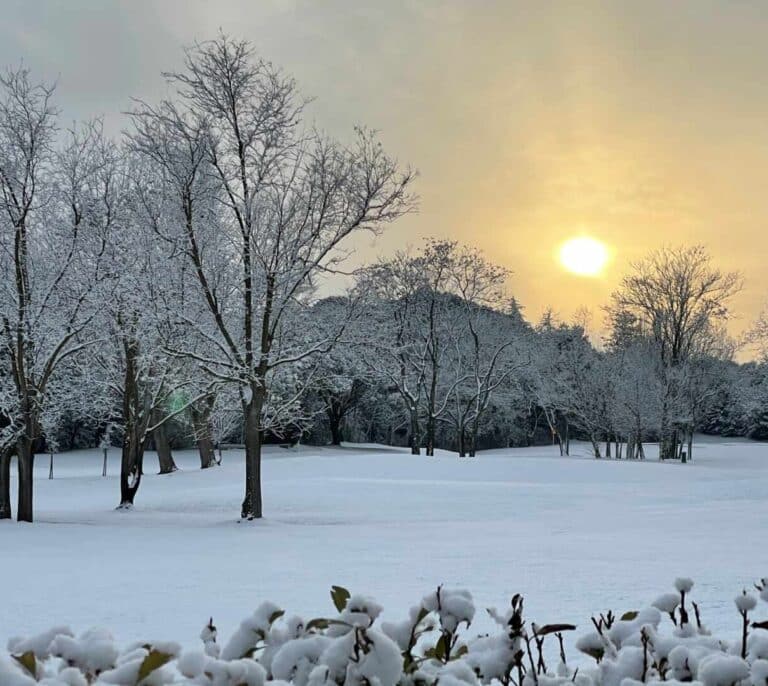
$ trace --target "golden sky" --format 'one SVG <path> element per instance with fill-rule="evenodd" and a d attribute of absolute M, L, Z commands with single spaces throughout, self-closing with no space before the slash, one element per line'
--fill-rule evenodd
<path fill-rule="evenodd" d="M 192 0 L 8 2 L 0 32 L 0 62 L 17 62 L 21 57 L 41 76 L 60 79 L 60 102 L 69 118 L 104 112 L 115 129 L 131 95 L 152 98 L 163 93 L 159 70 L 180 66 L 180 46 L 223 31 L 252 40 L 260 52 L 295 75 L 305 93 L 317 97 L 310 110 L 318 125 L 343 138 L 357 122 L 379 129 L 387 149 L 420 170 L 421 211 L 392 227 L 375 245 L 360 243 L 359 260 L 419 242 L 421 236 L 447 236 L 477 244 L 515 273 L 509 285 L 533 320 L 549 304 L 566 319 L 584 305 L 598 312 L 629 263 L 660 244 L 705 243 L 723 268 L 741 270 L 747 285 L 735 304 L 740 316 L 733 330 L 746 328 L 768 297 L 766 222 L 768 211 L 768 4 L 738 0 L 638 0 L 630 2 L 562 2 L 369 0 L 201 2 Z M 554 259 L 560 242 L 583 232 L 608 243 L 614 257 L 603 277 L 590 279 L 567 274 Z"/>

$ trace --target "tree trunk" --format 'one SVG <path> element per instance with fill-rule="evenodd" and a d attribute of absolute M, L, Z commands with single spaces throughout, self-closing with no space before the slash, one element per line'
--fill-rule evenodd
<path fill-rule="evenodd" d="M 241 510 L 241 518 L 248 520 L 258 519 L 262 517 L 261 469 L 261 458 L 262 436 L 260 425 L 261 413 L 264 400 L 264 391 L 262 386 L 253 386 L 251 401 L 245 406 L 245 418 L 244 427 L 246 476 L 245 481 L 245 495 Z"/>
<path fill-rule="evenodd" d="M 332 400 L 328 407 L 327 412 L 329 423 L 329 427 L 331 435 L 331 444 L 335 446 L 340 446 L 343 439 L 343 433 L 342 429 L 343 419 L 343 413 L 339 411 L 338 404 Z"/>
<path fill-rule="evenodd" d="M 336 421 L 332 422 L 330 427 L 331 433 L 331 445 L 336 446 L 340 446 L 342 442 L 343 437 L 341 427 L 339 422 Z"/>
<path fill-rule="evenodd" d="M 411 432 L 410 433 L 411 455 L 421 455 L 420 438 L 420 432 L 418 416 L 418 412 L 415 408 L 411 408 L 410 413 Z"/>
<path fill-rule="evenodd" d="M 466 457 L 466 433 L 463 425 L 458 432 L 459 451 L 459 457 Z"/>
<path fill-rule="evenodd" d="M 203 399 L 198 403 L 190 407 L 190 411 L 196 443 L 200 459 L 201 469 L 206 469 L 214 466 L 218 463 L 215 456 L 215 448 L 213 438 L 213 432 L 211 424 L 211 415 L 216 397 L 212 395 Z"/>
<path fill-rule="evenodd" d="M 472 422 L 470 429 L 468 452 L 470 457 L 476 457 L 476 449 L 477 437 L 479 433 L 479 426 L 481 415 L 481 410 L 478 409 Z"/>
<path fill-rule="evenodd" d="M 430 386 L 427 398 L 427 418 L 425 442 L 426 452 L 426 456 L 434 456 L 436 432 L 436 418 L 435 414 L 437 398 L 438 367 L 436 358 L 433 356 L 432 360 Z M 434 323 L 431 319 L 431 325 L 432 333 L 434 333 Z"/>
<path fill-rule="evenodd" d="M 177 471 L 177 467 L 172 456 L 172 451 L 165 424 L 162 424 L 152 431 L 153 439 L 158 458 L 160 470 L 159 474 L 168 474 Z"/>
<path fill-rule="evenodd" d="M 143 471 L 143 464 L 144 442 L 139 440 L 135 435 L 129 436 L 127 432 L 123 443 L 121 459 L 121 476 L 120 480 L 121 498 L 118 509 L 132 509 L 136 494 L 139 488 Z"/>
<path fill-rule="evenodd" d="M 49 464 L 49 473 L 48 477 L 50 481 L 54 478 L 54 453 L 50 451 L 49 457 L 50 455 Z"/>
<path fill-rule="evenodd" d="M 660 460 L 670 460 L 676 458 L 677 446 L 677 442 L 675 436 L 669 434 L 661 437 L 659 448 L 659 456 Z"/>
<path fill-rule="evenodd" d="M 425 442 L 425 452 L 427 456 L 434 456 L 435 443 L 436 425 L 435 417 L 430 410 L 427 420 Z"/>
<path fill-rule="evenodd" d="M 27 438 L 21 438 L 17 444 L 18 482 L 18 492 L 17 521 L 33 522 L 33 475 L 34 459 L 35 455 L 34 450 L 34 441 Z"/>
<path fill-rule="evenodd" d="M 662 404 L 662 409 L 660 425 L 659 448 L 659 459 L 664 460 L 674 455 L 674 442 L 671 440 L 669 422 L 669 409 L 668 400 L 669 390 L 666 389 Z"/>
<path fill-rule="evenodd" d="M 595 437 L 591 437 L 590 441 L 593 449 L 593 454 L 596 459 L 600 459 L 602 457 L 601 455 L 600 446 L 598 441 Z"/>
<path fill-rule="evenodd" d="M 10 447 L 0 452 L 0 519 L 10 519 L 12 516 L 12 510 L 10 492 L 10 465 L 13 452 Z"/>
<path fill-rule="evenodd" d="M 544 411 L 546 420 L 550 430 L 552 438 L 552 443 L 553 445 L 557 444 L 560 456 L 564 456 L 564 445 L 559 431 L 557 427 L 558 420 L 556 414 L 551 414 L 545 410 Z"/>
<path fill-rule="evenodd" d="M 152 416 L 146 416 L 147 411 L 140 398 L 139 377 L 136 367 L 139 351 L 139 344 L 135 339 L 127 338 L 123 341 L 125 356 L 125 363 L 123 397 L 123 412 L 124 430 L 121 459 L 120 486 L 121 494 L 118 509 L 131 509 L 143 475 L 143 458 L 146 445 L 146 429 Z"/>
<path fill-rule="evenodd" d="M 667 457 L 669 436 L 668 400 L 669 390 L 665 383 L 665 389 L 662 404 L 662 409 L 660 421 L 659 450 L 659 459 L 663 460 Z"/>
<path fill-rule="evenodd" d="M 611 439 L 609 434 L 606 438 L 605 443 L 605 456 L 606 458 L 610 458 L 612 457 L 611 452 Z"/>
<path fill-rule="evenodd" d="M 693 439 L 693 429 L 691 429 L 688 433 L 688 440 L 687 444 L 688 448 L 688 462 L 692 461 Z"/>
<path fill-rule="evenodd" d="M 196 443 L 200 459 L 201 469 L 206 469 L 215 466 L 221 462 L 221 449 L 219 446 L 219 460 L 216 459 L 214 443 L 210 435 L 204 435 L 197 439 Z"/>

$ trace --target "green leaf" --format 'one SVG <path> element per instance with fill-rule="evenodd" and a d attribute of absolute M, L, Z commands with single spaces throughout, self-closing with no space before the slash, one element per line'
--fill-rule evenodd
<path fill-rule="evenodd" d="M 19 664 L 36 680 L 36 659 L 33 651 L 28 651 L 20 655 L 12 655 L 13 659 Z"/>
<path fill-rule="evenodd" d="M 348 601 L 351 596 L 350 592 L 344 587 L 334 585 L 331 588 L 330 594 L 333 602 L 338 612 L 342 612 L 346 607 Z"/>
<path fill-rule="evenodd" d="M 271 614 L 269 618 L 269 622 L 270 626 L 272 624 L 286 613 L 285 612 L 284 610 L 277 610 Z"/>
<path fill-rule="evenodd" d="M 445 634 L 442 634 L 438 640 L 435 646 L 435 657 L 441 661 L 445 661 L 446 656 L 448 652 L 448 643 Z"/>
<path fill-rule="evenodd" d="M 322 618 L 316 618 L 309 621 L 306 626 L 306 630 L 309 631 L 314 629 L 323 630 L 327 629 L 329 625 L 329 620 Z"/>
<path fill-rule="evenodd" d="M 581 653 L 582 652 L 591 657 L 597 661 L 603 660 L 604 652 L 604 648 L 600 647 L 590 647 L 585 649 L 581 649 Z"/>
<path fill-rule="evenodd" d="M 565 631 L 571 631 L 576 629 L 576 626 L 571 624 L 549 624 L 538 628 L 535 633 L 538 637 L 544 636 L 555 633 L 559 633 Z"/>
<path fill-rule="evenodd" d="M 620 619 L 622 621 L 630 621 L 634 620 L 638 616 L 638 612 L 636 611 L 628 611 L 623 614 Z"/>
<path fill-rule="evenodd" d="M 166 664 L 173 659 L 173 655 L 153 649 L 151 649 L 149 653 L 144 659 L 139 669 L 137 679 L 137 684 L 139 684 L 152 673 Z"/>

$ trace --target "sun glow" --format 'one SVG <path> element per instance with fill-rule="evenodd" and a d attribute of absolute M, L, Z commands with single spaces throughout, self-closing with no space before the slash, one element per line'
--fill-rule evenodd
<path fill-rule="evenodd" d="M 561 264 L 567 271 L 580 276 L 595 277 L 601 274 L 609 259 L 609 252 L 607 246 L 599 240 L 586 236 L 570 238 L 562 244 L 559 251 L 559 259 Z"/>

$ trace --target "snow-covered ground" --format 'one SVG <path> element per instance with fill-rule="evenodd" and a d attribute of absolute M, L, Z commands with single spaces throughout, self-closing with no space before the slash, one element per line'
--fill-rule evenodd
<path fill-rule="evenodd" d="M 610 609 L 621 612 L 646 605 L 682 574 L 696 578 L 693 599 L 700 602 L 703 618 L 712 629 L 736 636 L 739 622 L 732 601 L 737 591 L 768 573 L 768 446 L 744 441 L 702 440 L 696 449 L 693 465 L 594 460 L 580 447 L 572 458 L 556 458 L 553 447 L 490 451 L 468 460 L 443 453 L 435 458 L 413 457 L 402 450 L 373 446 L 268 450 L 263 470 L 266 519 L 239 525 L 236 520 L 242 493 L 242 452 L 227 451 L 221 467 L 200 472 L 194 452 L 176 452 L 179 473 L 155 476 L 156 460 L 150 453 L 134 512 L 113 511 L 118 499 L 118 450 L 111 450 L 108 478 L 101 478 L 101 451 L 70 452 L 56 457 L 56 479 L 47 480 L 47 457 L 37 460 L 36 524 L 0 523 L 0 645 L 12 634 L 26 634 L 64 623 L 79 631 L 95 624 L 110 627 L 120 642 L 143 638 L 170 638 L 195 646 L 199 630 L 211 614 L 225 637 L 263 600 L 271 599 L 291 611 L 314 616 L 330 613 L 329 586 L 336 584 L 373 595 L 385 606 L 385 618 L 402 618 L 407 608 L 440 583 L 471 589 L 478 607 L 506 606 L 515 591 L 526 595 L 526 616 L 539 622 L 568 621 L 588 630 L 589 614 Z"/>

